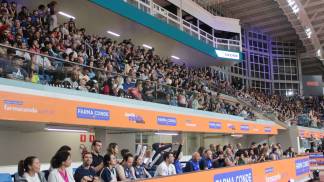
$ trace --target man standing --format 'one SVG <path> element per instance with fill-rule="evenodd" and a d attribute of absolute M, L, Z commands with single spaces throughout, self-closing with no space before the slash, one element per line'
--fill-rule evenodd
<path fill-rule="evenodd" d="M 75 181 L 78 182 L 88 182 L 92 181 L 95 182 L 99 182 L 99 178 L 96 175 L 95 169 L 91 168 L 92 161 L 93 163 L 92 154 L 89 152 L 85 152 L 84 154 L 83 152 L 82 158 L 83 164 L 79 167 L 76 170 L 74 176 Z"/>
<path fill-rule="evenodd" d="M 95 171 L 98 175 L 104 166 L 103 163 L 103 156 L 100 155 L 100 153 L 102 149 L 102 142 L 99 140 L 94 140 L 92 143 L 92 147 L 91 145 L 92 150 L 91 155 L 92 153 L 92 160 L 93 158 L 91 165 L 91 166 Z"/>

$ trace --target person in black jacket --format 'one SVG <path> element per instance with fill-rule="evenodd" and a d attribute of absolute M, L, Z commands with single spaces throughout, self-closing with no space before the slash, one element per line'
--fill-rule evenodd
<path fill-rule="evenodd" d="M 148 165 L 151 167 L 155 165 L 157 166 L 158 165 L 163 161 L 163 157 L 162 157 L 165 152 L 170 152 L 172 149 L 172 144 L 171 144 L 156 143 L 152 144 L 152 148 L 154 153 L 152 160 L 152 163 Z"/>
<path fill-rule="evenodd" d="M 217 158 L 215 159 L 213 163 L 213 167 L 216 168 L 226 167 L 225 159 L 223 151 L 220 151 Z"/>

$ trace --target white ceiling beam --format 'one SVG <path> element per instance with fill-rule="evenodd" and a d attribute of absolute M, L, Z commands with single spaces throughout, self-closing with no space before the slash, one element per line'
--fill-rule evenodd
<path fill-rule="evenodd" d="M 234 11 L 248 10 L 252 10 L 260 7 L 264 7 L 273 5 L 274 4 L 270 1 L 256 0 L 253 0 L 249 1 L 244 1 L 244 3 L 233 3 L 229 4 L 231 11 L 236 12 Z"/>
<path fill-rule="evenodd" d="M 248 8 L 244 10 L 238 11 L 232 11 L 232 10 L 231 8 L 231 12 L 233 12 L 235 16 L 241 18 L 241 17 L 245 17 L 251 15 L 258 14 L 256 13 L 274 12 L 278 11 L 277 7 L 275 6 L 262 6 L 260 7 L 252 9 L 254 8 Z"/>
<path fill-rule="evenodd" d="M 306 35 L 305 30 L 307 28 L 309 28 L 312 33 L 311 34 L 310 40 L 315 50 L 321 50 L 321 51 L 323 55 L 322 45 L 321 47 L 320 41 L 315 31 L 311 21 L 309 18 L 307 13 L 304 7 L 300 1 L 301 0 L 295 0 L 295 2 L 299 9 L 297 16 L 289 16 L 288 18 L 291 22 L 291 20 L 295 20 L 297 19 L 300 23 L 302 25 L 303 29 L 294 27 L 296 29 L 296 33 L 298 34 L 300 38 L 303 42 L 306 47 L 305 43 L 308 42 L 305 40 L 303 35 Z M 288 3 L 286 0 L 275 0 L 277 1 L 279 5 L 283 10 L 286 15 L 291 13 L 292 11 L 291 7 L 290 9 L 287 9 Z M 312 47 L 308 46 L 307 47 L 308 51 L 311 48 Z M 313 55 L 316 56 L 316 55 L 317 54 Z M 308 4 L 310 3 L 309 1 Z M 315 1 L 317 0 L 313 0 Z"/>

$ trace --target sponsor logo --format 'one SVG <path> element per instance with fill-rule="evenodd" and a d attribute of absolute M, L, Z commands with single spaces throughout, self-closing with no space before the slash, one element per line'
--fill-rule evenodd
<path fill-rule="evenodd" d="M 81 107 L 77 107 L 76 111 L 77 117 L 78 118 L 84 119 L 101 120 L 106 120 L 106 121 L 110 120 L 110 112 L 109 110 L 99 109 L 89 108 Z"/>
<path fill-rule="evenodd" d="M 35 113 L 33 114 L 39 113 L 39 110 L 36 108 L 32 106 L 24 106 L 24 102 L 23 101 L 15 100 L 3 100 L 3 108 L 5 111 L 18 112 L 31 113 Z"/>
<path fill-rule="evenodd" d="M 272 128 L 270 127 L 265 127 L 264 130 L 264 132 L 271 132 L 272 130 Z"/>
<path fill-rule="evenodd" d="M 241 131 L 249 131 L 249 125 L 241 125 L 240 128 Z"/>
<path fill-rule="evenodd" d="M 253 180 L 252 169 L 243 169 L 245 170 L 240 170 L 231 172 L 223 173 L 215 175 L 214 176 L 214 182 L 252 182 Z"/>
<path fill-rule="evenodd" d="M 133 113 L 125 113 L 125 117 L 127 117 L 129 121 L 134 122 L 132 123 L 137 123 L 144 124 L 145 122 L 142 116 L 137 115 Z"/>
<path fill-rule="evenodd" d="M 312 158 L 324 158 L 323 154 L 321 153 L 317 153 L 315 154 L 310 154 L 309 157 Z"/>
<path fill-rule="evenodd" d="M 238 60 L 240 59 L 240 53 L 227 51 L 219 50 L 215 50 L 216 55 L 221 58 L 233 59 Z"/>
<path fill-rule="evenodd" d="M 233 124 L 229 123 L 228 125 L 227 123 L 227 127 L 230 129 L 235 130 L 235 126 Z"/>
<path fill-rule="evenodd" d="M 197 127 L 197 124 L 193 123 L 193 121 L 188 119 L 186 120 L 185 121 L 185 125 L 189 127 Z"/>
<path fill-rule="evenodd" d="M 306 86 L 315 87 L 321 86 L 320 85 L 320 83 L 316 81 L 307 81 L 306 84 Z"/>
<path fill-rule="evenodd" d="M 282 177 L 281 174 L 275 174 L 277 175 L 267 176 L 266 178 L 266 182 L 276 182 L 280 181 Z"/>
<path fill-rule="evenodd" d="M 222 123 L 220 122 L 209 122 L 209 128 L 214 129 L 221 129 L 222 127 Z"/>
<path fill-rule="evenodd" d="M 266 168 L 265 171 L 266 174 L 274 172 L 273 171 L 273 167 L 268 167 L 270 168 Z"/>
<path fill-rule="evenodd" d="M 157 122 L 159 125 L 172 126 L 176 126 L 177 123 L 176 118 L 170 117 L 158 116 L 157 118 Z"/>
<path fill-rule="evenodd" d="M 309 159 L 299 159 L 295 161 L 296 171 L 296 175 L 298 176 L 302 175 L 306 173 L 309 173 L 310 168 L 309 165 Z"/>

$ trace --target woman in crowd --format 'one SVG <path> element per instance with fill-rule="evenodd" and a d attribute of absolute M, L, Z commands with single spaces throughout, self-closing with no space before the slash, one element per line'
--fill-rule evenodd
<path fill-rule="evenodd" d="M 119 150 L 118 144 L 116 143 L 110 143 L 107 149 L 107 154 L 111 154 L 115 156 L 116 157 L 117 157 Z"/>
<path fill-rule="evenodd" d="M 19 161 L 18 168 L 18 172 L 15 176 L 15 182 L 46 182 L 45 175 L 41 172 L 40 171 L 40 162 L 38 158 L 34 156 L 30 156 L 23 160 Z"/>
<path fill-rule="evenodd" d="M 100 173 L 100 176 L 99 176 L 102 182 L 117 182 L 117 173 L 115 168 L 117 164 L 117 160 L 115 156 L 116 155 L 110 154 L 109 153 L 104 156 L 104 167 Z"/>
<path fill-rule="evenodd" d="M 236 160 L 235 161 L 233 153 L 231 149 L 231 147 L 230 149 L 229 147 L 225 149 L 225 165 L 228 166 L 235 166 Z"/>
<path fill-rule="evenodd" d="M 135 156 L 134 161 L 133 167 L 135 172 L 135 175 L 136 179 L 140 179 L 151 178 L 151 176 L 145 168 L 143 164 L 143 157 L 139 156 Z"/>
<path fill-rule="evenodd" d="M 68 169 L 71 165 L 72 162 L 70 153 L 66 151 L 61 151 L 57 153 L 56 153 L 51 162 L 51 165 L 53 168 L 50 172 L 48 179 L 48 182 L 74 182 L 73 173 L 72 175 L 71 170 L 68 170 Z"/>

